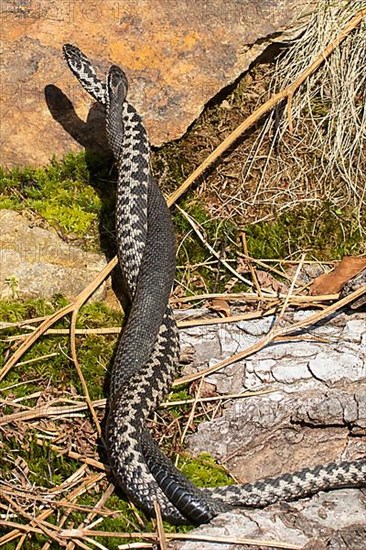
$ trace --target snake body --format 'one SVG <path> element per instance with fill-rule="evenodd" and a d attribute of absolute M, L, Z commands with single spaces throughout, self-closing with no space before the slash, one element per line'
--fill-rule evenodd
<path fill-rule="evenodd" d="M 106 441 L 111 468 L 118 483 L 133 501 L 150 514 L 154 514 L 154 503 L 156 499 L 164 517 L 175 523 L 186 521 L 203 523 L 234 506 L 261 507 L 278 501 L 298 498 L 326 489 L 347 486 L 358 486 L 366 483 L 366 460 L 333 463 L 248 484 L 201 490 L 188 481 L 161 452 L 145 428 L 145 421 L 167 394 L 175 377 L 179 354 L 179 337 L 173 313 L 167 302 L 175 274 L 175 238 L 168 208 L 155 180 L 150 174 L 148 138 L 140 116 L 127 100 L 127 79 L 122 70 L 113 64 L 104 83 L 99 79 L 90 60 L 75 46 L 65 44 L 64 55 L 71 70 L 83 86 L 106 109 L 106 132 L 109 145 L 114 157 L 118 173 L 116 215 L 116 231 L 119 263 L 131 303 L 131 309 L 119 343 L 112 368 L 106 434 Z"/>

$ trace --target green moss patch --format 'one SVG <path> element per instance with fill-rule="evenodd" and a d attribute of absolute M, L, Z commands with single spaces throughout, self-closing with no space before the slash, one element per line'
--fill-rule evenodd
<path fill-rule="evenodd" d="M 77 154 L 70 154 L 61 160 L 54 160 L 43 168 L 19 168 L 12 170 L 6 170 L 0 169 L 0 180 L 1 208 L 8 208 L 16 210 L 30 210 L 36 212 L 50 224 L 58 229 L 63 235 L 81 238 L 89 237 L 83 242 L 89 246 L 96 246 L 99 241 L 99 229 L 102 215 L 106 209 L 110 208 L 110 216 L 113 220 L 114 194 L 110 192 L 113 187 L 105 179 L 109 169 L 109 165 L 106 159 L 91 158 L 83 153 Z"/>

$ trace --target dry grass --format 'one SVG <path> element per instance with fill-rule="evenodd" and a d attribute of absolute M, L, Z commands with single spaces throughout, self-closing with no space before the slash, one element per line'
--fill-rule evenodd
<path fill-rule="evenodd" d="M 366 74 L 365 70 L 366 48 L 366 22 L 364 19 L 325 60 L 321 67 L 307 78 L 290 103 L 278 106 L 267 118 L 243 165 L 242 192 L 249 187 L 255 191 L 248 197 L 239 194 L 236 200 L 242 201 L 242 209 L 259 206 L 271 215 L 274 209 L 284 211 L 303 203 L 315 205 L 327 201 L 340 210 L 350 204 L 358 209 L 360 215 L 364 206 L 366 187 L 365 179 L 366 161 L 365 139 L 366 131 Z M 337 36 L 358 10 L 366 9 L 366 1 L 329 2 L 320 0 L 319 8 L 315 11 L 299 39 L 294 42 L 277 62 L 270 90 L 279 91 L 290 85 Z"/>

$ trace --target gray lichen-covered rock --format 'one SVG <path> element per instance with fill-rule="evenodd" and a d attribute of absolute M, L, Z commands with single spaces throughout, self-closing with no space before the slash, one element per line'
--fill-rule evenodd
<path fill-rule="evenodd" d="M 20 214 L 9 210 L 0 210 L 0 298 L 12 298 L 16 297 L 29 298 L 39 297 L 50 298 L 56 294 L 61 294 L 71 299 L 84 289 L 103 268 L 106 264 L 105 258 L 99 254 L 86 252 L 79 248 L 64 242 L 54 230 L 41 228 Z M 103 298 L 105 291 L 105 286 L 101 286 L 95 295 L 99 298 Z"/>
<path fill-rule="evenodd" d="M 209 525 L 204 525 L 193 531 L 196 536 L 202 535 L 202 541 L 173 542 L 168 546 L 172 550 L 238 550 L 243 548 L 243 544 L 248 538 L 254 542 L 245 546 L 246 550 L 263 550 L 268 547 L 268 543 L 272 543 L 271 548 L 283 548 L 280 543 L 287 544 L 289 548 L 301 548 L 308 550 L 365 550 L 366 522 L 366 497 L 360 490 L 344 489 L 326 494 L 324 493 L 317 495 L 310 501 L 306 501 L 274 506 L 265 510 L 235 512 L 223 514 L 211 521 Z M 216 541 L 219 537 L 228 539 L 227 543 Z M 211 542 L 205 542 L 205 538 L 212 537 Z M 260 543 L 266 541 L 266 545 Z"/>
<path fill-rule="evenodd" d="M 252 396 L 227 401 L 221 416 L 199 424 L 196 433 L 189 437 L 189 448 L 194 456 L 206 450 L 223 463 L 239 482 L 248 482 L 336 460 L 366 458 L 366 312 L 342 312 L 298 333 L 294 338 L 272 343 L 255 354 L 207 377 L 207 381 L 214 385 L 219 395 L 252 391 Z M 209 526 L 201 527 L 198 533 L 276 540 L 312 549 L 324 548 L 363 550 L 366 525 L 365 493 L 361 489 L 334 491 L 295 503 L 271 506 L 265 510 L 249 510 L 219 517 Z M 250 346 L 266 334 L 274 322 L 274 318 L 269 318 L 224 325 L 194 327 L 180 332 L 183 350 L 193 350 L 193 369 L 206 367 Z M 182 550 L 240 548 L 233 543 L 227 545 L 186 542 L 174 547 Z M 314 312 L 305 311 L 285 316 L 288 323 L 304 319 Z"/>

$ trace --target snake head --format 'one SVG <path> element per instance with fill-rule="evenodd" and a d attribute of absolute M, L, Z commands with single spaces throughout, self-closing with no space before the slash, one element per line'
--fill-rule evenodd
<path fill-rule="evenodd" d="M 128 83 L 127 78 L 124 72 L 120 67 L 116 65 L 112 65 L 109 70 L 107 77 L 107 88 L 109 91 L 110 96 L 118 100 L 123 103 L 126 97 L 128 89 Z"/>
<path fill-rule="evenodd" d="M 88 63 L 89 61 L 79 48 L 71 44 L 63 44 L 63 51 L 64 57 L 69 66 L 72 71 L 80 71 L 85 63 Z"/>
<path fill-rule="evenodd" d="M 97 75 L 94 67 L 92 63 L 84 53 L 76 46 L 69 44 L 64 44 L 63 49 L 63 55 L 71 71 L 76 77 L 87 92 L 97 101 L 103 105 L 106 103 L 106 96 L 105 83 L 101 81 Z"/>

